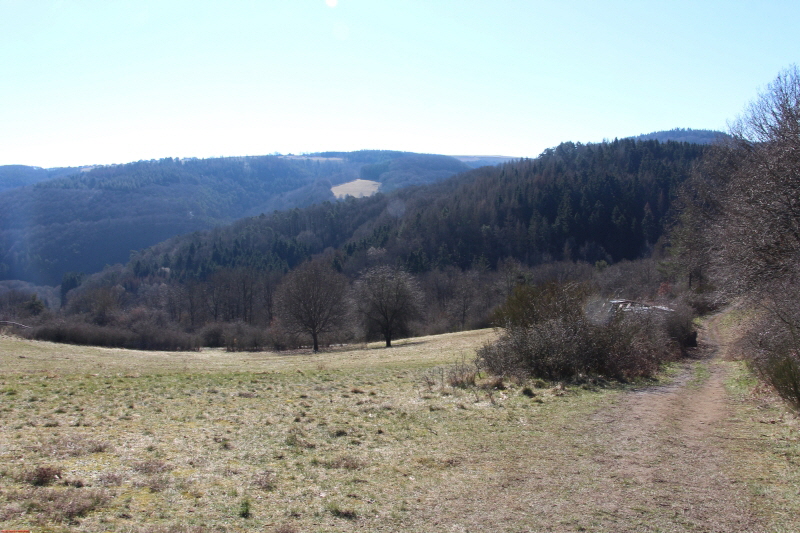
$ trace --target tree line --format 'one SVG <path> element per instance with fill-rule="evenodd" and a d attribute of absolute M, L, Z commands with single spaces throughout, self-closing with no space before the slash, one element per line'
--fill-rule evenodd
<path fill-rule="evenodd" d="M 367 198 L 330 202 L 243 219 L 226 226 L 175 237 L 131 255 L 129 263 L 110 267 L 94 275 L 80 275 L 77 269 L 62 276 L 62 318 L 65 330 L 79 322 L 85 338 L 98 329 L 122 331 L 126 343 L 153 346 L 154 332 L 174 331 L 179 343 L 220 345 L 235 337 L 239 347 L 294 346 L 299 334 L 280 295 L 298 269 L 321 260 L 348 284 L 344 306 L 350 321 L 360 326 L 339 333 L 337 339 L 378 338 L 387 333 L 377 322 L 354 321 L 357 287 L 363 286 L 366 273 L 377 267 L 394 268 L 395 277 L 411 276 L 409 285 L 421 287 L 424 313 L 400 327 L 400 334 L 445 332 L 489 325 L 491 309 L 502 303 L 520 280 L 569 278 L 576 271 L 586 278 L 606 267 L 660 253 L 674 197 L 706 149 L 699 145 L 671 142 L 618 140 L 590 145 L 564 143 L 533 160 L 521 160 L 470 171 L 432 185 L 405 188 Z M 311 342 L 319 334 L 331 341 L 330 331 L 309 332 Z M 559 274 L 540 275 L 556 264 Z"/>

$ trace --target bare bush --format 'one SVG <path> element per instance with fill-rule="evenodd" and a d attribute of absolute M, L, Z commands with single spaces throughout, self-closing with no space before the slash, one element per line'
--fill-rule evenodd
<path fill-rule="evenodd" d="M 1 510 L 0 514 L 7 520 L 25 516 L 32 516 L 36 522 L 52 521 L 57 522 L 66 522 L 85 515 L 103 505 L 111 499 L 112 495 L 104 489 L 96 489 L 74 488 L 34 488 L 18 491 L 11 491 L 6 494 L 7 499 L 16 503 Z"/>
<path fill-rule="evenodd" d="M 800 354 L 797 333 L 794 325 L 800 323 L 800 311 L 790 302 L 784 301 L 782 306 L 773 300 L 770 311 L 765 310 L 750 322 L 735 349 L 746 357 L 751 367 L 760 378 L 772 387 L 787 403 L 793 410 L 800 411 Z M 783 320 L 776 320 L 776 316 L 782 317 Z"/>
<path fill-rule="evenodd" d="M 670 307 L 674 310 L 663 317 L 666 335 L 683 349 L 697 346 L 697 332 L 694 326 L 693 318 L 698 313 L 689 305 L 679 302 L 673 302 Z"/>
<path fill-rule="evenodd" d="M 56 457 L 76 457 L 93 453 L 106 452 L 109 448 L 109 444 L 105 442 L 80 435 L 67 435 L 54 439 L 48 443 L 39 445 L 36 448 L 41 454 Z"/>
<path fill-rule="evenodd" d="M 476 362 L 479 367 L 497 375 L 531 376 L 552 380 L 572 379 L 584 375 L 601 375 L 623 379 L 649 375 L 656 371 L 660 363 L 676 355 L 679 344 L 668 337 L 665 317 L 650 312 L 613 314 L 602 320 L 586 315 L 585 306 L 590 293 L 585 285 L 551 283 L 540 287 L 521 286 L 517 288 L 505 304 L 496 312 L 495 319 L 504 325 L 504 333 L 498 340 L 479 349 Z"/>
<path fill-rule="evenodd" d="M 271 471 L 263 471 L 254 475 L 252 479 L 253 484 L 260 489 L 267 491 L 272 491 L 276 489 L 276 479 L 277 477 L 275 473 Z"/>
<path fill-rule="evenodd" d="M 242 322 L 237 322 L 232 324 L 226 324 L 222 327 L 223 335 L 222 340 L 227 352 L 231 352 L 250 351 L 250 352 L 261 351 L 272 345 L 267 331 L 264 328 L 252 326 Z"/>
<path fill-rule="evenodd" d="M 125 480 L 125 476 L 122 472 L 116 471 L 108 471 L 100 474 L 97 479 L 98 483 L 105 486 L 121 486 Z"/>
<path fill-rule="evenodd" d="M 780 396 L 796 411 L 800 411 L 800 358 L 795 354 L 775 355 L 759 360 L 756 367 L 762 379 L 771 385 Z"/>
<path fill-rule="evenodd" d="M 152 493 L 162 492 L 167 489 L 170 485 L 170 479 L 168 475 L 161 474 L 159 475 L 154 475 L 150 476 L 145 480 L 137 484 L 137 486 L 146 487 Z"/>
<path fill-rule="evenodd" d="M 460 388 L 466 388 L 474 386 L 476 382 L 478 371 L 477 367 L 474 365 L 470 365 L 463 361 L 451 365 L 447 370 L 446 377 L 447 382 L 451 387 Z"/>
<path fill-rule="evenodd" d="M 137 462 L 132 465 L 133 469 L 138 472 L 148 474 L 162 473 L 172 469 L 172 467 L 163 461 L 155 459 L 150 459 L 143 461 Z"/>
<path fill-rule="evenodd" d="M 135 330 L 109 325 L 100 325 L 85 322 L 79 317 L 70 317 L 45 324 L 26 331 L 25 335 L 30 338 L 68 344 L 88 345 L 149 350 L 198 350 L 200 345 L 198 338 L 194 335 L 152 324 L 141 325 Z"/>
<path fill-rule="evenodd" d="M 21 472 L 18 478 L 19 481 L 36 486 L 46 486 L 52 484 L 62 476 L 62 470 L 60 467 L 50 466 L 38 466 L 31 469 Z"/>

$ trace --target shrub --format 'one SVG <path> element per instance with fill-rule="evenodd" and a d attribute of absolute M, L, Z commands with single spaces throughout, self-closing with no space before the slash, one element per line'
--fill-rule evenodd
<path fill-rule="evenodd" d="M 745 332 L 735 349 L 746 355 L 749 365 L 758 376 L 776 391 L 793 410 L 800 411 L 800 359 L 796 337 L 797 324 L 800 324 L 800 310 L 790 309 L 780 314 L 784 321 L 776 320 L 774 311 L 770 313 L 762 313 L 747 324 Z"/>
<path fill-rule="evenodd" d="M 166 472 L 172 469 L 172 467 L 163 461 L 155 459 L 150 459 L 144 461 L 133 463 L 132 468 L 139 473 L 152 474 Z"/>
<path fill-rule="evenodd" d="M 55 439 L 46 444 L 41 444 L 35 447 L 41 454 L 56 457 L 76 457 L 89 454 L 103 452 L 109 450 L 110 446 L 107 442 L 97 440 L 86 437 L 82 435 L 66 435 Z"/>
<path fill-rule="evenodd" d="M 552 283 L 537 287 L 522 286 L 517 288 L 507 301 L 495 314 L 495 323 L 504 326 L 505 331 L 498 340 L 479 349 L 476 362 L 479 367 L 493 374 L 543 378 L 550 380 L 568 380 L 587 375 L 602 375 L 623 379 L 649 375 L 657 370 L 659 363 L 673 356 L 677 351 L 677 343 L 668 338 L 665 315 L 654 312 L 638 312 L 588 316 L 585 310 L 590 293 L 587 286 L 575 284 L 560 285 Z"/>
<path fill-rule="evenodd" d="M 22 472 L 18 479 L 23 482 L 32 485 L 41 487 L 49 485 L 55 482 L 62 474 L 62 470 L 60 467 L 46 466 L 39 466 L 32 469 Z"/>
<path fill-rule="evenodd" d="M 106 490 L 100 489 L 95 490 L 82 488 L 70 488 L 31 488 L 27 490 L 9 492 L 5 494 L 8 500 L 17 502 L 13 508 L 6 508 L 1 514 L 8 519 L 12 519 L 16 513 L 22 516 L 35 515 L 38 521 L 71 521 L 105 504 L 111 499 L 111 495 Z"/>
<path fill-rule="evenodd" d="M 251 515 L 251 503 L 249 498 L 246 498 L 241 501 L 239 509 L 238 515 L 243 518 L 249 518 Z"/>
<path fill-rule="evenodd" d="M 800 411 L 800 361 L 795 354 L 785 354 L 783 355 L 774 355 L 761 359 L 756 367 L 761 378 L 772 386 L 779 395 L 796 411 Z"/>
<path fill-rule="evenodd" d="M 665 318 L 665 327 L 667 336 L 679 344 L 681 348 L 697 347 L 697 332 L 694 328 L 693 322 L 694 312 L 689 306 L 679 303 L 671 306 L 675 311 L 667 314 Z"/>
<path fill-rule="evenodd" d="M 25 331 L 26 336 L 35 339 L 61 343 L 147 350 L 198 350 L 200 345 L 196 336 L 150 323 L 137 325 L 135 329 L 127 329 L 119 326 L 105 325 L 99 325 L 82 321 L 79 317 L 72 317 L 68 319 L 55 321 Z"/>
<path fill-rule="evenodd" d="M 252 481 L 255 486 L 263 490 L 268 491 L 272 491 L 276 489 L 276 473 L 269 471 L 264 471 L 254 475 Z"/>
<path fill-rule="evenodd" d="M 464 361 L 451 365 L 447 370 L 447 374 L 446 378 L 447 382 L 451 387 L 458 388 L 466 388 L 474 386 L 476 381 L 478 370 L 474 365 L 467 365 Z"/>
<path fill-rule="evenodd" d="M 137 483 L 136 486 L 143 487 L 147 487 L 150 492 L 153 493 L 163 492 L 165 490 L 170 486 L 170 480 L 169 476 L 161 474 L 163 475 L 154 475 L 150 476 L 145 480 Z"/>
<path fill-rule="evenodd" d="M 105 486 L 119 486 L 123 484 L 125 477 L 123 473 L 116 471 L 111 471 L 109 472 L 105 472 L 100 474 L 97 479 L 98 483 Z"/>
<path fill-rule="evenodd" d="M 201 336 L 204 346 L 211 347 L 223 347 L 225 344 L 225 325 L 222 323 L 212 323 L 204 328 L 201 333 Z"/>
<path fill-rule="evenodd" d="M 230 352 L 247 351 L 263 351 L 269 344 L 269 339 L 266 332 L 263 328 L 255 327 L 241 322 L 237 322 L 232 324 L 227 324 L 224 330 L 224 340 L 226 351 Z"/>

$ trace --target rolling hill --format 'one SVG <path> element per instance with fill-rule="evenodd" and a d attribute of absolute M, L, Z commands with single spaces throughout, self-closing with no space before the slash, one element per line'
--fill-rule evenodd
<path fill-rule="evenodd" d="M 409 187 L 360 199 L 351 198 L 247 219 L 211 231 L 176 237 L 133 256 L 131 268 L 142 277 L 167 267 L 177 279 L 202 279 L 223 268 L 254 268 L 282 272 L 323 251 L 336 251 L 338 267 L 352 275 L 369 262 L 368 254 L 380 252 L 388 262 L 401 265 L 415 273 L 451 267 L 466 269 L 482 264 L 493 269 L 501 259 L 512 258 L 529 265 L 561 259 L 612 262 L 646 256 L 663 233 L 674 195 L 704 152 L 704 145 L 674 142 L 636 141 L 630 139 L 590 145 L 567 143 L 546 151 L 536 159 L 512 161 L 495 167 L 482 167 L 427 186 Z"/>
<path fill-rule="evenodd" d="M 435 182 L 469 169 L 464 163 L 447 156 L 387 151 L 360 151 L 289 156 L 268 156 L 204 159 L 167 159 L 97 167 L 84 172 L 77 169 L 37 169 L 33 167 L 3 167 L 6 184 L 27 184 L 0 192 L 0 279 L 16 279 L 57 286 L 66 271 L 96 272 L 108 264 L 128 261 L 131 251 L 148 247 L 173 236 L 223 225 L 243 217 L 309 205 L 334 199 L 333 186 L 361 178 L 379 182 L 382 191 Z"/>
<path fill-rule="evenodd" d="M 0 168 L 0 192 L 10 189 L 34 184 L 39 182 L 74 174 L 80 172 L 81 168 L 72 167 L 52 168 L 45 169 L 40 167 L 27 166 L 23 165 L 2 165 Z"/>

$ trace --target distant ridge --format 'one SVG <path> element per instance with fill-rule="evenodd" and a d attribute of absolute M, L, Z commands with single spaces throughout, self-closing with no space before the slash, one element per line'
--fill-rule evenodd
<path fill-rule="evenodd" d="M 650 140 L 656 140 L 660 142 L 674 141 L 679 142 L 685 142 L 697 144 L 709 144 L 721 139 L 729 136 L 725 133 L 720 131 L 712 130 L 684 128 L 676 128 L 674 129 L 654 132 L 631 137 L 628 138 L 641 141 Z"/>
<path fill-rule="evenodd" d="M 0 168 L 0 191 L 1 191 L 34 184 L 39 182 L 66 176 L 77 173 L 81 171 L 81 167 L 62 167 L 46 169 L 40 167 L 36 167 L 23 165 L 2 165 Z"/>
<path fill-rule="evenodd" d="M 127 261 L 131 251 L 149 247 L 174 236 L 224 225 L 245 217 L 336 201 L 332 187 L 359 180 L 363 187 L 371 183 L 383 193 L 406 187 L 434 183 L 471 169 L 469 165 L 449 156 L 378 150 L 364 150 L 355 152 L 327 152 L 316 154 L 148 160 L 116 165 L 88 166 L 65 169 L 45 169 L 20 165 L 0 166 L 0 279 L 20 280 L 55 286 L 66 272 L 95 272 L 110 264 Z M 371 194 L 361 188 L 348 194 L 355 196 Z"/>
<path fill-rule="evenodd" d="M 502 156 L 492 155 L 480 155 L 476 156 L 470 155 L 455 155 L 454 158 L 464 163 L 472 168 L 476 168 L 484 166 L 492 166 L 519 159 L 519 157 Z"/>

